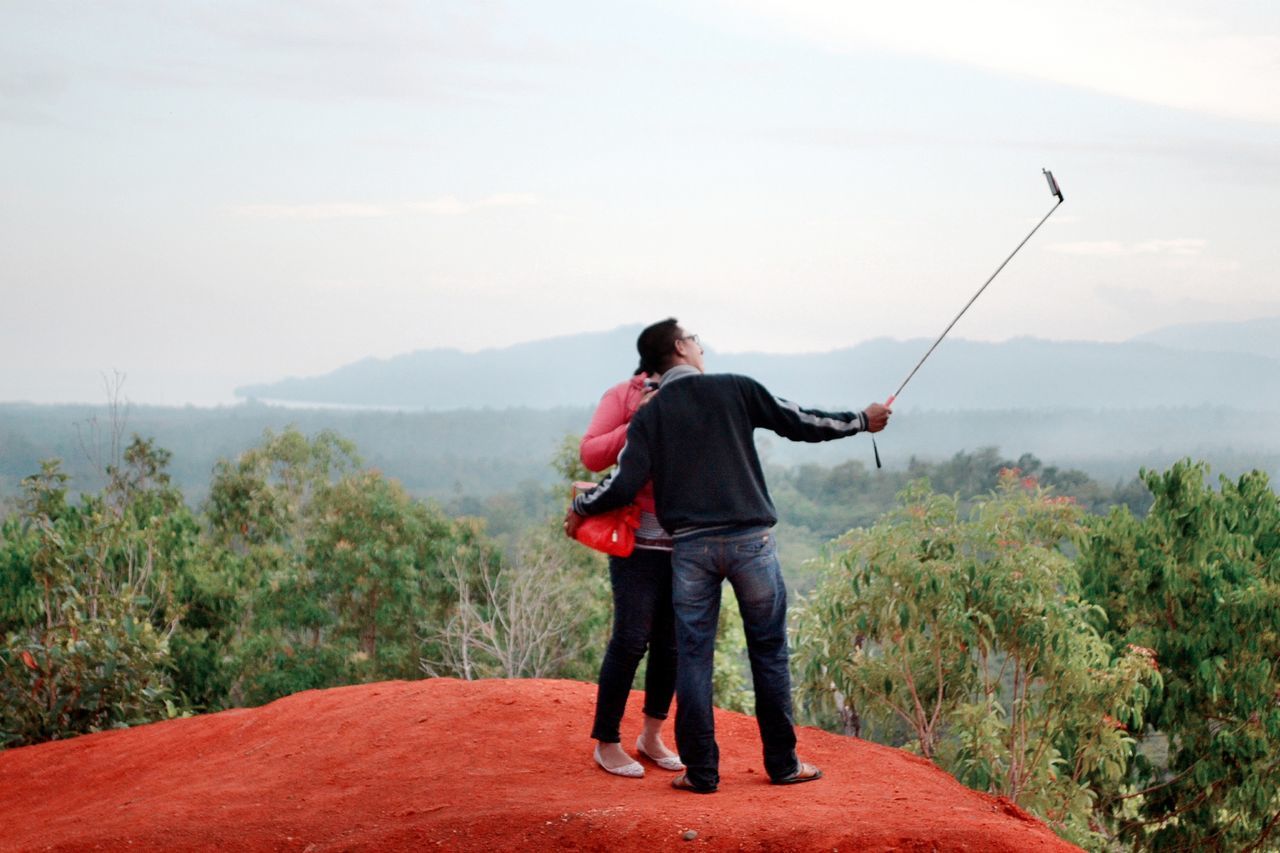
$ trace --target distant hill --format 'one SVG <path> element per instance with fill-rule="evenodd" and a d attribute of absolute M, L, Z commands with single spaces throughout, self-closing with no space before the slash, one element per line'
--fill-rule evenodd
<path fill-rule="evenodd" d="M 586 333 L 467 353 L 454 349 L 425 349 L 387 359 L 367 358 L 318 377 L 296 378 L 236 388 L 235 394 L 243 398 L 302 403 L 437 410 L 522 407 L 548 408 L 594 404 L 606 388 L 632 373 L 636 366 L 635 341 L 642 326 L 628 326 L 601 333 Z"/>
<path fill-rule="evenodd" d="M 1224 405 L 1257 410 L 1280 411 L 1280 318 L 1234 325 L 1235 349 L 1222 346 L 1234 337 L 1229 324 L 1175 327 L 1122 343 L 1062 342 L 1025 338 L 993 343 L 949 339 L 942 344 L 904 392 L 900 405 L 938 410 L 976 410 L 1064 408 L 1123 409 Z M 320 376 L 246 386 L 235 390 L 240 397 L 294 403 L 437 410 L 522 407 L 592 406 L 606 388 L 632 372 L 635 363 L 634 342 L 641 326 L 625 326 L 609 332 L 574 335 L 471 353 L 445 349 L 422 350 L 388 359 L 367 359 Z M 842 349 L 815 354 L 708 353 L 708 370 L 754 375 L 779 395 L 804 403 L 829 407 L 858 407 L 891 394 L 932 341 L 879 339 Z"/>
<path fill-rule="evenodd" d="M 1166 327 L 1134 338 L 1133 341 L 1192 351 L 1246 353 L 1280 359 L 1280 317 L 1269 317 L 1240 322 L 1213 322 L 1184 324 Z"/>

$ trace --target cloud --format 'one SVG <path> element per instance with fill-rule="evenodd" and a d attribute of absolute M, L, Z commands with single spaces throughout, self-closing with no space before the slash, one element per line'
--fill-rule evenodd
<path fill-rule="evenodd" d="M 451 195 L 429 201 L 412 203 L 407 206 L 411 209 L 437 215 L 461 215 L 488 208 L 528 206 L 538 203 L 535 195 L 526 193 L 501 193 L 468 202 L 462 201 Z"/>
<path fill-rule="evenodd" d="M 1046 246 L 1049 251 L 1065 254 L 1110 257 L 1142 255 L 1191 256 L 1201 254 L 1208 243 L 1202 239 L 1151 239 L 1128 243 L 1113 240 L 1101 241 L 1082 241 L 1053 243 Z"/>
<path fill-rule="evenodd" d="M 60 125 L 64 124 L 48 109 L 50 104 L 56 103 L 68 90 L 68 78 L 66 74 L 54 71 L 15 69 L 0 67 L 0 123 L 33 126 Z M 5 46 L 0 46 L 1 53 Z"/>
<path fill-rule="evenodd" d="M 425 201 L 398 204 L 340 203 L 296 204 L 249 204 L 236 206 L 232 210 L 236 215 L 253 218 L 275 219 L 312 220 L 355 218 L 374 218 L 417 213 L 445 216 L 460 216 L 487 209 L 537 205 L 537 196 L 527 193 L 500 193 L 465 202 L 452 194 Z"/>
<path fill-rule="evenodd" d="M 1119 4 L 1106 0 L 1076 0 L 1072 5 L 1028 3 L 1023 0 L 971 0 L 965 4 L 941 0 L 859 5 L 839 0 L 719 0 L 753 12 L 772 23 L 837 51 L 851 51 L 873 46 L 911 55 L 928 56 L 1073 86 L 1140 101 L 1227 117 L 1280 124 L 1280 61 L 1280 22 L 1264 8 L 1252 16 L 1245 10 L 1223 14 L 1220 7 L 1203 4 L 1194 15 L 1158 0 L 1131 0 Z"/>
<path fill-rule="evenodd" d="M 347 218 L 373 218 L 387 216 L 390 212 L 388 208 L 380 205 L 353 203 L 322 203 L 318 204 L 288 205 L 284 204 L 259 204 L 241 205 L 234 208 L 234 212 L 239 215 L 253 218 L 313 220 Z"/>
<path fill-rule="evenodd" d="M 68 77 L 65 73 L 43 70 L 22 70 L 0 69 L 0 100 L 33 98 L 46 99 L 62 95 L 68 89 Z"/>
<path fill-rule="evenodd" d="M 217 47 L 216 53 L 192 59 L 159 51 L 117 61 L 116 75 L 148 85 L 164 82 L 148 78 L 156 56 L 165 56 L 161 72 L 177 88 L 224 88 L 261 95 L 332 103 L 335 99 L 372 100 L 393 99 L 435 105 L 490 102 L 525 97 L 539 88 L 528 69 L 554 65 L 562 60 L 559 49 L 528 26 L 523 17 L 496 3 L 418 3 L 413 0 L 391 0 L 375 4 L 327 2 L 228 3 L 178 7 L 156 0 L 141 0 L 131 15 L 111 11 L 112 30 L 122 26 L 140 33 L 158 29 L 167 35 L 159 41 L 196 37 Z"/>
<path fill-rule="evenodd" d="M 1203 239 L 1179 239 L 1163 240 L 1158 239 L 1137 242 L 1132 245 L 1132 254 L 1162 254 L 1186 256 L 1201 254 L 1208 242 Z"/>
<path fill-rule="evenodd" d="M 1172 293 L 1159 289 L 1116 285 L 1099 285 L 1092 289 L 1093 295 L 1108 308 L 1123 311 L 1144 319 L 1144 324 L 1150 327 L 1181 322 L 1238 321 L 1267 317 L 1280 316 L 1280 301 L 1250 299 L 1230 301 L 1220 301 L 1200 294 Z"/>

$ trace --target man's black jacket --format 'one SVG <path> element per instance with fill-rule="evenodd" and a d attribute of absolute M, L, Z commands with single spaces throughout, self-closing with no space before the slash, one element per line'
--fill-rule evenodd
<path fill-rule="evenodd" d="M 777 521 L 753 440 L 754 429 L 763 427 L 794 441 L 819 442 L 845 437 L 867 429 L 865 413 L 846 412 L 832 413 L 802 407 L 771 395 L 760 383 L 748 377 L 730 374 L 702 375 L 689 366 L 678 366 L 664 374 L 660 389 L 650 402 L 639 409 L 631 421 L 616 470 L 598 487 L 574 500 L 574 509 L 581 515 L 593 515 L 629 504 L 646 481 L 653 479 L 656 514 L 663 527 L 678 539 L 702 529 L 741 526 L 772 526 Z"/>

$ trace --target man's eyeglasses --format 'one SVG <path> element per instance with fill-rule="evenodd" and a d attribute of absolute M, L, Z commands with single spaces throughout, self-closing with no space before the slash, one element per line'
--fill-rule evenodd
<path fill-rule="evenodd" d="M 685 341 L 691 341 L 695 344 L 701 347 L 699 336 L 696 334 L 691 334 L 679 338 L 678 340 Z"/>

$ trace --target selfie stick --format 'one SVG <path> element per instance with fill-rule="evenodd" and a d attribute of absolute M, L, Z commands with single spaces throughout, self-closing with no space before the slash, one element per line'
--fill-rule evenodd
<path fill-rule="evenodd" d="M 890 407 L 911 379 L 963 315 L 1008 263 L 1063 202 L 1063 194 L 1051 172 L 1046 169 L 1042 169 L 1052 194 L 1058 198 L 1056 202 L 1040 221 L 997 268 L 946 327 L 903 381 L 896 391 L 886 400 L 885 407 Z M 881 467 L 877 448 L 875 452 L 877 467 Z M 875 447 L 873 435 L 873 448 Z"/>
<path fill-rule="evenodd" d="M 1051 193 L 1057 197 L 1057 201 L 1050 210 L 999 266 L 964 306 L 933 343 L 897 389 L 886 401 L 885 406 L 891 406 L 914 375 L 963 315 L 1008 263 L 1053 213 L 1063 201 L 1063 194 L 1049 169 L 1041 169 L 1048 182 Z"/>

